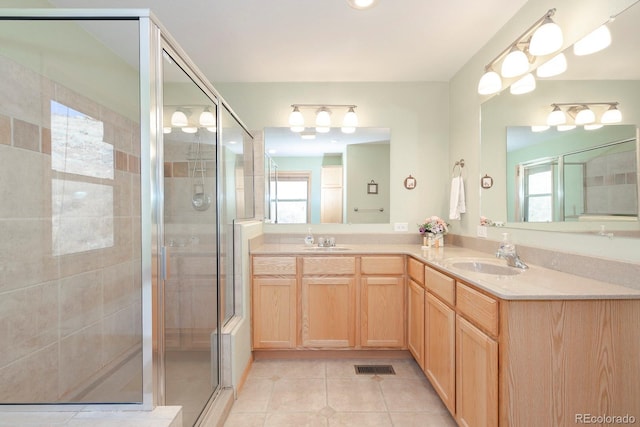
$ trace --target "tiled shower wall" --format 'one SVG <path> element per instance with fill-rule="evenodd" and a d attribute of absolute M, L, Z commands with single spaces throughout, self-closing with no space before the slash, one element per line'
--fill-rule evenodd
<path fill-rule="evenodd" d="M 586 212 L 590 214 L 613 214 L 636 215 L 638 211 L 637 200 L 637 167 L 634 152 L 618 152 L 599 156 L 587 162 L 586 167 L 585 186 L 587 207 Z"/>
<path fill-rule="evenodd" d="M 20 403 L 63 402 L 80 398 L 83 391 L 119 363 L 137 354 L 141 344 L 140 175 L 140 154 L 139 125 L 115 112 L 12 61 L 0 56 L 0 237 L 0 399 L 1 403 Z M 104 163 L 110 166 L 112 178 L 100 178 L 52 170 L 51 103 L 52 99 L 103 123 L 103 141 L 112 147 Z M 54 240 L 54 224 L 58 220 L 68 223 L 58 241 L 107 232 L 109 238 L 96 248 L 81 238 L 76 243 L 84 248 L 62 253 Z M 122 401 L 123 396 L 104 396 L 103 401 Z M 109 197 L 95 196 L 94 188 L 102 188 Z M 57 192 L 60 185 L 74 189 L 73 193 Z M 93 153 L 80 153 L 78 161 L 82 164 L 82 157 Z"/>

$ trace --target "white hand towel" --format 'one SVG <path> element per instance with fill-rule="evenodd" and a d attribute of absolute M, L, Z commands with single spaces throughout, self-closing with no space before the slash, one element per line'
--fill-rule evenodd
<path fill-rule="evenodd" d="M 466 213 L 466 207 L 463 180 L 461 176 L 457 176 L 452 179 L 451 187 L 450 200 L 450 210 L 449 219 L 454 220 L 459 220 L 461 217 L 461 213 Z"/>

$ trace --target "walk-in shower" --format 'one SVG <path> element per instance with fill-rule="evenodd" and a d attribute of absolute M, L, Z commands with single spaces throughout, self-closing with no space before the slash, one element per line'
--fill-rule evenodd
<path fill-rule="evenodd" d="M 0 309 L 0 405 L 45 405 L 48 411 L 63 405 L 117 409 L 149 409 L 156 405 L 182 405 L 184 425 L 194 425 L 221 386 L 220 335 L 223 323 L 233 315 L 233 220 L 253 216 L 252 138 L 237 118 L 175 42 L 146 10 L 3 10 L 1 14 L 0 87 Z"/>

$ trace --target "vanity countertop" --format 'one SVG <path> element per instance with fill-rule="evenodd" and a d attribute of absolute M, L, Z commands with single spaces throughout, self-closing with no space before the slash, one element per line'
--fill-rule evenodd
<path fill-rule="evenodd" d="M 319 250 L 295 244 L 263 244 L 251 249 L 251 255 L 339 256 L 395 254 L 409 255 L 456 278 L 460 279 L 505 300 L 593 299 L 640 299 L 640 289 L 635 289 L 562 272 L 529 264 L 529 268 L 516 275 L 497 275 L 481 273 L 453 268 L 447 265 L 451 260 L 459 258 L 484 259 L 494 262 L 495 258 L 487 253 L 450 245 L 438 248 L 423 249 L 417 245 L 374 244 L 366 245 L 339 245 L 340 250 Z"/>

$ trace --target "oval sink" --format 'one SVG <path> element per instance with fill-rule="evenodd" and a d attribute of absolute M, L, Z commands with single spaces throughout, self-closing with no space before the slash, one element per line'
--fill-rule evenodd
<path fill-rule="evenodd" d="M 491 275 L 516 275 L 521 274 L 524 270 L 509 266 L 504 264 L 504 261 L 500 260 L 484 259 L 454 259 L 445 261 L 445 265 L 451 268 L 455 268 L 476 273 Z"/>

